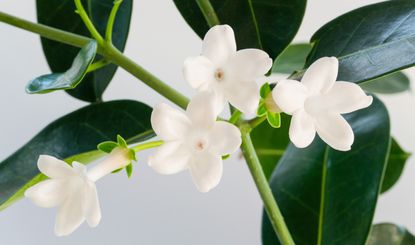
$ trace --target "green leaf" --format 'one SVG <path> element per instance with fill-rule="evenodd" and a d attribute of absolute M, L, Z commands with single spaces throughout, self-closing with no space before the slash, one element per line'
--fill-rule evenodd
<path fill-rule="evenodd" d="M 396 72 L 376 79 L 363 83 L 360 85 L 365 91 L 373 93 L 384 94 L 391 94 L 403 92 L 410 90 L 410 81 L 408 77 L 404 74 L 401 72 Z"/>
<path fill-rule="evenodd" d="M 126 173 L 129 179 L 130 178 L 131 178 L 133 170 L 133 166 L 131 162 L 129 165 L 127 165 L 125 169 L 126 169 Z"/>
<path fill-rule="evenodd" d="M 126 141 L 121 135 L 117 135 L 117 142 L 119 146 L 124 148 L 128 148 L 128 145 Z"/>
<path fill-rule="evenodd" d="M 404 151 L 396 141 L 393 137 L 391 143 L 391 148 L 389 154 L 388 162 L 385 174 L 384 180 L 383 180 L 381 192 L 383 193 L 390 189 L 398 180 L 400 177 L 403 171 L 405 165 L 407 161 L 411 154 Z"/>
<path fill-rule="evenodd" d="M 79 16 L 75 11 L 76 9 L 73 0 L 62 0 L 58 1 L 42 0 L 37 0 L 37 12 L 38 22 L 50 26 L 86 36 L 91 36 Z M 85 77 L 80 85 L 75 89 L 66 91 L 71 95 L 82 100 L 91 102 L 100 101 L 103 93 L 116 72 L 117 66 L 111 64 L 89 73 Z M 52 72 L 57 73 L 61 73 L 69 68 L 73 59 L 79 50 L 74 47 L 57 42 L 42 38 L 42 43 L 43 49 Z M 132 0 L 124 0 L 120 7 L 114 24 L 113 43 L 119 49 L 123 51 L 127 40 L 129 29 L 132 10 Z M 91 0 L 89 1 L 83 1 L 84 5 L 92 21 L 99 32 L 104 35 L 109 14 L 113 5 L 113 0 Z M 98 54 L 97 60 L 102 59 Z"/>
<path fill-rule="evenodd" d="M 346 152 L 335 151 L 318 138 L 308 147 L 304 149 L 299 149 L 290 144 L 283 157 L 279 162 L 271 177 L 270 184 L 285 220 L 296 244 L 364 244 L 369 233 L 384 172 L 390 144 L 390 127 L 388 114 L 386 108 L 379 99 L 374 98 L 373 104 L 368 108 L 347 115 L 346 118 L 353 128 L 355 135 L 355 140 L 351 150 Z M 265 214 L 263 221 L 262 235 L 264 244 L 280 244 Z"/>
<path fill-rule="evenodd" d="M 394 224 L 386 223 L 378 224 L 373 226 L 372 230 L 368 239 L 367 245 L 415 245 L 415 236 L 410 233 L 406 228 Z"/>
<path fill-rule="evenodd" d="M 349 81 L 359 83 L 373 79 L 415 65 L 415 15 L 413 14 L 415 10 L 415 1 L 411 0 L 397 0 L 395 1 L 387 1 L 366 6 L 347 13 L 333 20 L 324 26 L 314 34 L 311 40 L 314 45 L 310 55 L 307 60 L 307 66 L 319 58 L 326 56 L 334 56 L 338 58 L 340 63 L 338 80 Z"/>
<path fill-rule="evenodd" d="M 288 131 L 290 122 L 290 116 L 281 113 L 281 128 L 274 128 L 269 125 L 269 123 L 263 123 L 256 127 L 251 133 L 251 137 L 264 172 L 268 180 L 278 161 L 282 156 L 289 143 Z"/>
<path fill-rule="evenodd" d="M 285 49 L 292 40 L 297 32 L 301 23 L 304 13 L 306 5 L 306 0 L 250 0 L 246 1 L 238 0 L 210 0 L 211 3 L 221 23 L 230 25 L 234 30 L 236 38 L 238 49 L 251 48 L 258 48 L 264 50 L 274 59 Z M 209 28 L 205 19 L 198 6 L 197 2 L 193 0 L 174 0 L 177 7 L 186 21 L 199 36 L 203 38 Z"/>
<path fill-rule="evenodd" d="M 55 73 L 41 76 L 29 82 L 26 87 L 26 92 L 30 94 L 41 93 L 46 93 L 51 92 L 56 90 L 71 89 L 75 89 L 82 80 L 87 72 L 89 67 L 93 61 L 97 51 L 97 45 L 96 41 L 92 41 L 84 46 L 80 51 L 73 61 L 70 69 L 63 73 Z"/>
<path fill-rule="evenodd" d="M 90 151 L 96 149 L 97 144 L 104 141 L 115 140 L 118 134 L 122 134 L 128 139 L 130 143 L 138 142 L 154 135 L 151 129 L 150 117 L 152 109 L 148 106 L 140 102 L 125 100 L 95 104 L 85 107 L 69 114 L 53 122 L 45 128 L 25 145 L 12 155 L 0 163 L 0 210 L 6 207 L 22 197 L 24 190 L 45 178 L 40 174 L 36 163 L 39 155 L 43 154 L 52 155 L 60 159 L 64 159 L 77 154 Z M 92 158 L 101 154 L 98 150 L 92 153 Z M 71 158 L 67 161 L 71 162 Z"/>
<path fill-rule="evenodd" d="M 271 92 L 271 88 L 269 84 L 270 83 L 265 83 L 261 86 L 260 90 L 260 94 L 261 98 L 265 99 L 270 92 Z"/>
<path fill-rule="evenodd" d="M 268 111 L 267 114 L 267 120 L 271 127 L 275 128 L 279 128 L 281 125 L 281 118 L 280 113 L 273 113 Z"/>
<path fill-rule="evenodd" d="M 296 71 L 303 69 L 304 65 L 305 65 L 306 59 L 312 48 L 311 44 L 302 43 L 300 44 L 293 44 L 288 46 L 284 51 L 275 61 L 272 69 L 272 73 L 279 73 L 290 74 Z"/>
<path fill-rule="evenodd" d="M 118 143 L 117 143 L 113 141 L 104 141 L 106 142 L 99 143 L 97 147 L 100 151 L 107 153 L 111 153 L 114 148 L 118 147 Z"/>

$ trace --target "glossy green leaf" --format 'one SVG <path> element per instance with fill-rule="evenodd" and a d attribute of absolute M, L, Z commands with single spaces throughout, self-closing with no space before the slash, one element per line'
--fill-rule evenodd
<path fill-rule="evenodd" d="M 347 115 L 346 118 L 353 128 L 355 135 L 355 140 L 351 150 L 346 152 L 335 151 L 318 138 L 306 149 L 299 149 L 290 144 L 272 175 L 270 184 L 285 220 L 296 244 L 364 244 L 369 233 L 384 172 L 390 144 L 390 126 L 387 110 L 380 100 L 374 98 L 373 104 L 368 108 Z M 265 214 L 262 231 L 263 243 L 267 245 L 280 244 Z"/>
<path fill-rule="evenodd" d="M 311 44 L 302 43 L 300 44 L 293 44 L 288 46 L 284 51 L 275 61 L 272 69 L 272 73 L 279 73 L 290 74 L 298 70 L 303 69 L 306 61 L 306 59 L 312 48 Z"/>
<path fill-rule="evenodd" d="M 415 1 L 411 0 L 396 0 L 394 1 L 387 1 L 366 6 L 347 13 L 333 20 L 324 26 L 314 34 L 311 40 L 314 45 L 310 55 L 307 60 L 307 66 L 319 58 L 326 56 L 337 56 L 340 62 L 339 75 L 338 80 L 350 81 L 358 83 L 376 78 L 415 65 Z"/>
<path fill-rule="evenodd" d="M 407 161 L 411 154 L 404 151 L 396 141 L 393 137 L 391 143 L 391 147 L 388 159 L 388 162 L 385 174 L 384 180 L 383 180 L 381 192 L 385 192 L 388 190 L 397 182 L 401 175 L 403 171 L 405 165 Z"/>
<path fill-rule="evenodd" d="M 372 230 L 368 239 L 367 245 L 415 245 L 415 236 L 408 231 L 408 230 L 403 227 L 388 223 L 383 223 L 381 224 L 377 224 L 373 226 Z"/>
<path fill-rule="evenodd" d="M 373 93 L 384 94 L 391 94 L 404 92 L 410 90 L 410 81 L 408 77 L 404 74 L 401 72 L 395 72 L 397 73 L 390 74 L 383 77 L 378 78 L 361 84 L 361 86 L 365 91 Z"/>
<path fill-rule="evenodd" d="M 251 137 L 258 156 L 265 174 L 268 179 L 270 178 L 271 174 L 275 167 L 278 161 L 282 156 L 289 143 L 288 132 L 290 120 L 290 117 L 284 114 L 281 114 L 281 124 L 280 128 L 274 128 L 266 122 L 262 123 L 254 129 L 251 133 Z"/>
<path fill-rule="evenodd" d="M 41 76 L 29 82 L 26 87 L 26 92 L 30 94 L 41 93 L 46 93 L 58 90 L 74 89 L 82 80 L 86 73 L 89 67 L 93 61 L 97 51 L 97 45 L 96 41 L 92 41 L 83 47 L 75 58 L 69 70 L 63 73 L 55 73 Z"/>
<path fill-rule="evenodd" d="M 50 26 L 86 36 L 91 36 L 79 16 L 75 11 L 74 0 L 49 1 L 51 0 L 37 0 L 37 12 L 38 22 Z M 75 89 L 66 91 L 70 94 L 75 97 L 89 102 L 100 101 L 103 93 L 116 72 L 117 66 L 111 64 L 87 74 L 80 85 Z M 49 65 L 53 73 L 61 73 L 69 68 L 79 49 L 68 45 L 42 38 L 42 45 Z M 114 25 L 113 42 L 118 49 L 123 50 L 125 46 L 128 35 L 132 10 L 132 0 L 124 0 L 120 6 Z M 113 0 L 90 0 L 82 2 L 97 30 L 104 36 L 109 14 L 113 5 Z M 97 61 L 102 58 L 97 54 Z"/>
<path fill-rule="evenodd" d="M 0 163 L 0 211 L 23 196 L 24 190 L 44 178 L 44 176 L 40 175 L 36 164 L 39 155 L 44 154 L 52 155 L 60 159 L 64 159 L 77 154 L 90 151 L 95 150 L 100 142 L 112 140 L 116 140 L 117 134 L 122 135 L 128 139 L 130 143 L 138 142 L 154 135 L 151 129 L 150 117 L 152 109 L 148 106 L 140 102 L 125 100 L 95 104 L 85 107 L 69 114 L 51 123 L 25 145 L 9 157 Z M 84 155 L 81 160 L 85 160 L 85 155 L 93 159 L 101 154 L 99 150 L 92 153 Z"/>
<path fill-rule="evenodd" d="M 292 40 L 297 32 L 301 23 L 304 13 L 306 5 L 306 0 L 210 0 L 217 14 L 221 24 L 229 24 L 234 30 L 237 42 L 238 49 L 249 48 L 259 48 L 264 50 L 274 59 L 283 51 Z M 195 0 L 174 0 L 177 7 L 186 21 L 199 36 L 203 38 L 209 27 Z"/>

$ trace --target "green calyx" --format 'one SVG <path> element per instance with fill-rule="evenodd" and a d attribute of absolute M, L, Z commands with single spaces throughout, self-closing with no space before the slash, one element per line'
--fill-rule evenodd
<path fill-rule="evenodd" d="M 121 136 L 117 134 L 117 142 L 111 141 L 106 141 L 101 143 L 97 145 L 98 150 L 99 150 L 108 154 L 110 154 L 114 149 L 119 148 L 125 149 L 129 152 L 127 152 L 128 156 L 131 160 L 131 162 L 125 167 L 128 178 L 132 177 L 133 168 L 132 161 L 137 161 L 136 156 L 136 154 L 134 150 L 129 148 L 127 143 L 125 139 Z M 114 170 L 113 173 L 118 173 L 123 169 L 125 168 L 119 168 L 121 169 Z"/>
<path fill-rule="evenodd" d="M 281 125 L 281 119 L 280 112 L 281 112 L 277 105 L 275 103 L 272 97 L 272 91 L 271 86 L 267 83 L 266 83 L 261 86 L 260 91 L 260 100 L 259 105 L 257 111 L 257 115 L 258 117 L 262 117 L 266 116 L 268 122 L 271 127 L 275 128 L 279 128 Z"/>

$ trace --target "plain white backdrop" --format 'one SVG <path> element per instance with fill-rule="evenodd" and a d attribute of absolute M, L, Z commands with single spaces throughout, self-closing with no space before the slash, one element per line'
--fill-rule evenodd
<path fill-rule="evenodd" d="M 152 171 L 146 164 L 147 154 L 139 154 L 139 163 L 134 170 L 133 178 L 129 180 L 123 174 L 107 177 L 98 183 L 98 187 L 103 215 L 102 223 L 94 230 L 84 225 L 69 237 L 58 238 L 53 235 L 55 210 L 37 208 L 25 199 L 0 213 L 0 234 L 3 244 L 15 245 L 26 244 L 135 244 L 197 244 L 201 245 L 216 244 L 260 244 L 260 230 L 262 205 L 245 163 L 236 156 L 225 162 L 223 179 L 217 188 L 205 195 L 197 192 L 187 172 L 172 176 L 161 176 Z M 4 159 L 27 141 L 51 121 L 86 104 L 60 92 L 43 95 L 28 95 L 23 91 L 26 82 L 36 76 L 49 72 L 37 35 L 0 23 L 0 136 L 0 159 Z M 190 96 L 193 92 L 182 79 L 181 70 L 184 58 L 200 53 L 201 41 L 184 21 L 171 0 L 143 0 L 135 2 L 130 35 L 125 53 L 134 60 L 182 92 Z M 415 175 L 414 160 L 410 159 L 404 173 L 398 184 L 380 198 L 376 212 L 375 222 L 388 221 L 402 224 L 415 233 L 415 197 L 414 193 Z M 318 28 L 336 16 L 358 7 L 380 1 L 366 0 L 309 0 L 307 12 L 296 41 L 307 41 Z M 413 126 L 415 122 L 414 110 L 415 100 L 412 92 L 382 97 L 390 111 L 393 134 L 407 151 L 415 152 L 415 142 Z M 104 95 L 105 100 L 128 98 L 143 101 L 151 105 L 165 100 L 120 68 Z M 35 0 L 2 0 L 0 4 L 0 10 L 35 22 Z M 414 72 L 407 71 L 415 79 Z"/>

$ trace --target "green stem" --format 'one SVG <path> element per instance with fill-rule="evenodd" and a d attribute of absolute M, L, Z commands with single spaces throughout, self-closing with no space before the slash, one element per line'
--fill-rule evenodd
<path fill-rule="evenodd" d="M 140 152 L 140 151 L 152 148 L 157 147 L 163 144 L 165 142 L 161 141 L 150 141 L 152 142 L 148 142 L 136 145 L 136 146 L 130 148 L 136 152 Z"/>
<path fill-rule="evenodd" d="M 104 42 L 104 40 L 100 34 L 96 29 L 94 25 L 90 19 L 81 2 L 81 0 L 74 0 L 76 8 L 77 8 L 77 12 L 80 16 L 86 27 L 89 31 L 92 36 L 97 42 L 98 44 L 102 45 Z"/>
<path fill-rule="evenodd" d="M 98 43 L 98 53 L 102 55 L 107 60 L 120 66 L 126 70 L 165 97 L 181 107 L 186 108 L 188 102 L 187 98 L 166 84 L 146 70 L 127 57 L 114 47 L 105 43 Z M 88 43 L 91 39 L 83 36 L 71 33 L 58 29 L 44 25 L 35 23 L 6 14 L 7 13 L 0 12 L 0 21 L 40 35 L 46 38 L 77 47 L 82 47 Z"/>
<path fill-rule="evenodd" d="M 282 245 L 293 245 L 294 243 L 290 233 L 275 199 L 273 195 L 257 155 L 249 134 L 250 129 L 249 126 L 247 128 L 241 127 L 242 135 L 242 143 L 241 148 L 252 176 L 254 180 L 260 195 L 263 201 L 266 212 L 277 235 Z"/>
<path fill-rule="evenodd" d="M 113 4 L 113 7 L 110 13 L 109 18 L 107 23 L 106 32 L 106 42 L 110 44 L 111 42 L 112 44 L 112 38 L 113 28 L 115 20 L 119 7 L 123 0 L 115 0 Z"/>
<path fill-rule="evenodd" d="M 236 124 L 239 120 L 242 115 L 242 112 L 238 111 L 240 110 L 235 110 L 232 114 L 229 120 L 229 123 Z"/>
<path fill-rule="evenodd" d="M 214 9 L 209 0 L 196 0 L 197 3 L 205 18 L 207 22 L 210 27 L 221 24 L 220 23 L 219 18 L 218 18 Z"/>
<path fill-rule="evenodd" d="M 259 125 L 266 120 L 266 116 L 261 116 L 263 117 L 258 117 L 253 119 L 249 121 L 250 128 L 253 129 Z"/>
<path fill-rule="evenodd" d="M 101 59 L 103 60 L 100 60 L 91 64 L 88 69 L 87 72 L 92 72 L 101 68 L 111 63 L 111 62 L 107 61 L 109 60 Z"/>

